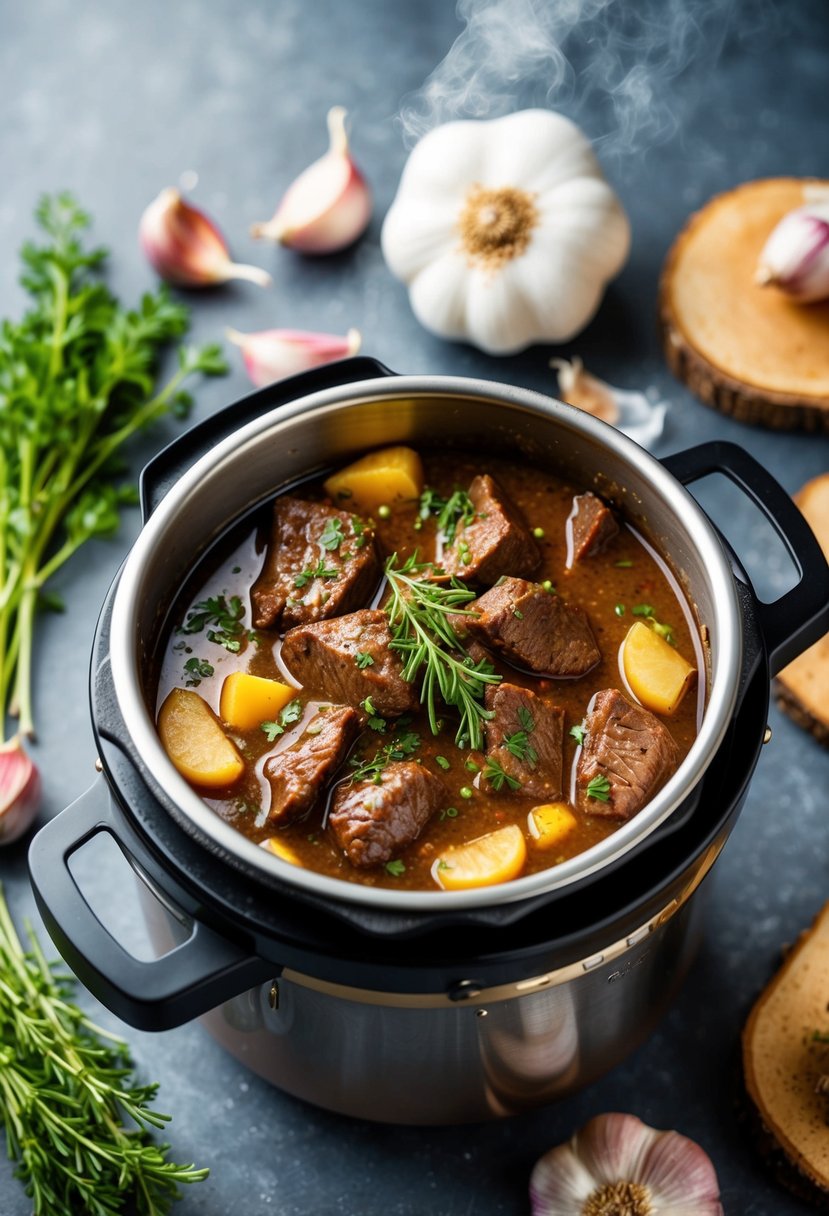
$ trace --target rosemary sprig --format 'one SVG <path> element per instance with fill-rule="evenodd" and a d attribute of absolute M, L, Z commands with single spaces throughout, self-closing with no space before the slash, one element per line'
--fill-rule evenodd
<path fill-rule="evenodd" d="M 415 552 L 400 566 L 396 553 L 385 562 L 385 572 L 392 593 L 385 607 L 392 631 L 391 647 L 404 656 L 403 678 L 411 683 L 422 673 L 420 700 L 426 708 L 432 734 L 439 734 L 440 724 L 436 701 L 438 694 L 446 705 L 456 710 L 461 717 L 455 739 L 459 745 L 480 748 L 483 742 L 482 722 L 494 716 L 482 705 L 486 685 L 499 683 L 501 678 L 485 659 L 476 663 L 463 650 L 449 619 L 453 615 L 475 615 L 465 607 L 476 595 L 458 579 L 436 581 L 433 563 L 418 563 Z"/>
<path fill-rule="evenodd" d="M 9 1155 L 17 1164 L 16 1174 L 32 1201 L 34 1216 L 112 1216 L 123 1211 L 130 1198 L 140 1216 L 163 1216 L 178 1195 L 178 1185 L 204 1180 L 209 1171 L 166 1161 L 167 1145 L 153 1142 L 149 1128 L 162 1128 L 170 1118 L 149 1108 L 158 1086 L 137 1084 L 126 1043 L 93 1024 L 71 1000 L 71 980 L 56 974 L 46 960 L 32 928 L 28 924 L 29 951 L 23 949 L 0 888 L 0 1099 Z"/>

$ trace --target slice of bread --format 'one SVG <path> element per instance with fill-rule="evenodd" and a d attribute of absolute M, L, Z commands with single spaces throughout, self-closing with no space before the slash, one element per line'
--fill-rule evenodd
<path fill-rule="evenodd" d="M 775 685 L 776 702 L 798 725 L 808 730 L 825 746 L 829 746 L 829 633 L 780 672 Z M 825 473 L 807 483 L 794 498 L 826 554 L 829 558 L 829 473 Z"/>
<path fill-rule="evenodd" d="M 742 1042 L 743 1065 L 746 1088 L 766 1131 L 791 1167 L 791 1176 L 780 1172 L 781 1180 L 795 1184 L 793 1188 L 803 1193 L 802 1182 L 808 1182 L 811 1196 L 821 1207 L 829 1205 L 829 1095 L 822 1090 L 823 1079 L 829 1074 L 829 906 L 827 902 L 810 929 L 804 932 L 756 1003 L 744 1028 Z"/>

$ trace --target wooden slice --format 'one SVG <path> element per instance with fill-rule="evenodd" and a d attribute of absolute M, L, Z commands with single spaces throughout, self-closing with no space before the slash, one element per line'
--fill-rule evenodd
<path fill-rule="evenodd" d="M 825 746 L 829 746 L 829 633 L 784 668 L 774 685 L 778 705 L 802 727 L 808 730 Z M 809 523 L 825 554 L 829 557 L 829 472 L 809 481 L 794 498 Z"/>
<path fill-rule="evenodd" d="M 785 429 L 829 430 L 829 301 L 797 305 L 776 287 L 761 287 L 753 281 L 759 255 L 768 235 L 783 215 L 807 201 L 808 195 L 829 195 L 829 180 L 777 178 L 750 182 L 715 198 L 689 220 L 667 256 L 660 285 L 660 321 L 664 350 L 672 371 L 705 403 L 741 421 Z"/>
<path fill-rule="evenodd" d="M 814 1037 L 829 1035 L 829 1012 L 826 1005 L 829 992 L 829 903 L 787 956 L 784 964 L 758 998 L 742 1033 L 742 1057 L 746 1088 L 768 1138 L 764 1147 L 779 1150 L 790 1169 L 777 1172 L 781 1179 L 803 1194 L 803 1183 L 809 1184 L 810 1198 L 823 1208 L 829 1204 L 829 1094 L 821 1091 L 821 1082 L 829 1070 L 829 1044 Z"/>

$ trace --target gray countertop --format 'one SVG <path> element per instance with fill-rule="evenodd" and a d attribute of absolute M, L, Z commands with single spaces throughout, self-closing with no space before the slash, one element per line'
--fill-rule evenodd
<path fill-rule="evenodd" d="M 353 324 L 364 334 L 364 350 L 399 371 L 469 374 L 552 391 L 549 347 L 501 361 L 427 335 L 411 316 L 404 289 L 384 270 L 378 233 L 406 155 L 395 120 L 403 95 L 418 88 L 461 28 L 446 0 L 351 2 L 145 0 L 140 4 L 38 0 L 29 5 L 0 4 L 0 91 L 2 95 L 0 229 L 4 315 L 16 315 L 24 301 L 14 281 L 16 250 L 31 231 L 31 210 L 40 192 L 71 188 L 95 217 L 94 236 L 111 247 L 110 280 L 123 299 L 131 299 L 154 281 L 135 244 L 137 220 L 146 202 L 189 170 L 199 174 L 193 197 L 221 223 L 240 259 L 263 263 L 274 272 L 272 291 L 242 285 L 192 298 L 194 334 L 207 341 L 229 324 L 241 330 L 283 326 L 343 332 Z M 526 1213 L 528 1172 L 537 1157 L 596 1112 L 631 1110 L 656 1127 L 675 1127 L 701 1141 L 718 1167 L 726 1213 L 743 1216 L 793 1216 L 804 1209 L 766 1175 L 738 1123 L 737 1044 L 746 1012 L 787 942 L 808 924 L 828 894 L 827 753 L 772 709 L 773 742 L 763 753 L 747 804 L 713 878 L 706 942 L 674 1007 L 651 1039 L 620 1067 L 577 1097 L 493 1126 L 434 1130 L 374 1126 L 341 1118 L 295 1102 L 244 1071 L 194 1024 L 159 1036 L 129 1031 L 141 1075 L 160 1080 L 159 1107 L 172 1113 L 174 1156 L 211 1166 L 210 1181 L 188 1192 L 176 1211 L 223 1216 L 227 1211 L 461 1216 Z M 647 60 L 659 66 L 636 116 L 587 89 L 578 27 L 568 42 L 577 72 L 550 101 L 579 119 L 594 139 L 633 222 L 632 258 L 586 333 L 559 353 L 579 352 L 596 373 L 624 387 L 654 388 L 671 404 L 658 455 L 711 437 L 743 443 L 791 492 L 827 466 L 827 439 L 744 428 L 702 407 L 666 372 L 653 320 L 657 280 L 664 252 L 688 213 L 715 192 L 749 178 L 782 174 L 827 176 L 825 106 L 829 61 L 829 23 L 822 0 L 778 6 L 746 0 L 702 5 L 673 1 L 658 7 L 673 30 L 671 46 Z M 42 621 L 37 646 L 35 756 L 45 776 L 44 818 L 53 816 L 93 780 L 94 745 L 86 707 L 88 658 L 95 620 L 107 587 L 140 526 L 133 510 L 114 541 L 90 543 L 55 579 L 69 611 Z M 324 145 L 324 115 L 337 102 L 350 109 L 354 152 L 375 188 L 376 214 L 366 238 L 349 253 L 312 262 L 249 241 L 248 224 L 270 215 L 286 183 Z M 703 499 L 767 594 L 779 594 L 787 579 L 786 563 L 768 546 L 765 525 L 726 486 L 703 486 Z M 0 874 L 16 917 L 32 911 L 23 845 L 2 852 Z M 200 419 L 248 390 L 234 351 L 233 373 L 198 388 L 195 417 Z M 24 1216 L 31 1208 L 5 1162 L 0 1165 L 0 1208 L 5 1216 Z M 133 468 L 180 429 L 171 420 L 132 447 Z M 521 104 L 538 100 L 538 89 L 526 80 L 515 94 Z M 620 3 L 605 15 L 612 34 Z M 625 123 L 647 119 L 631 136 Z"/>

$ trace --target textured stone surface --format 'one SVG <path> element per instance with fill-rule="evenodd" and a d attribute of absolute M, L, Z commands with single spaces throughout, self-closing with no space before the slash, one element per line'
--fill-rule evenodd
<path fill-rule="evenodd" d="M 470 374 L 551 390 L 547 347 L 504 361 L 431 337 L 414 322 L 403 289 L 384 271 L 377 235 L 406 154 L 393 120 L 403 94 L 418 86 L 460 28 L 445 0 L 245 3 L 147 0 L 135 6 L 40 0 L 35 4 L 1 6 L 0 245 L 4 316 L 21 306 L 13 262 L 40 191 L 71 187 L 96 217 L 95 236 L 113 248 L 111 283 L 127 299 L 153 282 L 136 246 L 135 225 L 146 201 L 189 169 L 200 175 L 194 197 L 221 222 L 241 260 L 260 261 L 274 270 L 273 292 L 242 285 L 194 299 L 194 332 L 211 339 L 228 323 L 242 330 L 281 325 L 340 331 L 354 324 L 364 332 L 365 350 L 400 371 Z M 195 1025 L 158 1036 L 130 1032 L 141 1072 L 162 1082 L 160 1106 L 174 1115 L 171 1133 L 177 1157 L 211 1165 L 211 1180 L 188 1194 L 177 1210 L 184 1216 L 219 1216 L 239 1208 L 251 1213 L 482 1216 L 525 1214 L 527 1177 L 535 1157 L 597 1111 L 620 1109 L 694 1136 L 712 1153 L 720 1174 L 726 1211 L 744 1216 L 793 1216 L 803 1208 L 768 1180 L 736 1122 L 734 1067 L 739 1027 L 785 942 L 792 940 L 827 896 L 826 792 L 829 756 L 773 710 L 774 741 L 763 755 L 746 808 L 715 874 L 707 941 L 675 1007 L 651 1040 L 614 1073 L 571 1101 L 509 1122 L 477 1129 L 413 1130 L 361 1125 L 302 1106 L 246 1074 Z M 796 15 L 736 0 L 708 30 L 701 55 L 670 87 L 678 128 L 674 138 L 644 154 L 625 156 L 610 146 L 606 166 L 634 222 L 634 253 L 595 321 L 573 347 L 597 373 L 625 387 L 654 387 L 672 403 L 659 453 L 717 436 L 744 444 L 791 490 L 827 467 L 827 441 L 745 429 L 703 408 L 671 380 L 661 361 L 654 323 L 656 283 L 662 256 L 687 213 L 715 192 L 755 175 L 826 173 L 821 156 L 829 32 L 821 0 L 798 4 Z M 98 606 L 139 525 L 132 512 L 115 542 L 90 544 L 57 579 L 69 613 L 42 622 L 37 655 L 38 761 L 45 769 L 45 816 L 51 816 L 81 793 L 92 779 L 94 752 L 85 705 L 88 653 Z M 377 212 L 367 237 L 354 251 L 316 263 L 254 244 L 246 235 L 249 222 L 269 216 L 287 180 L 324 146 L 324 113 L 335 102 L 351 110 L 355 153 L 376 188 Z M 767 531 L 740 500 L 717 485 L 704 498 L 770 595 L 785 586 L 786 564 L 767 548 Z M 0 872 L 16 916 L 32 909 L 22 845 L 0 855 Z M 195 417 L 202 417 L 247 390 L 236 359 L 233 376 L 200 389 Z M 26 1216 L 31 1208 L 4 1161 L 0 1166 L 0 1208 L 5 1216 Z M 133 450 L 135 465 L 177 430 L 172 422 Z M 579 114 L 593 136 L 603 132 L 598 109 Z"/>

